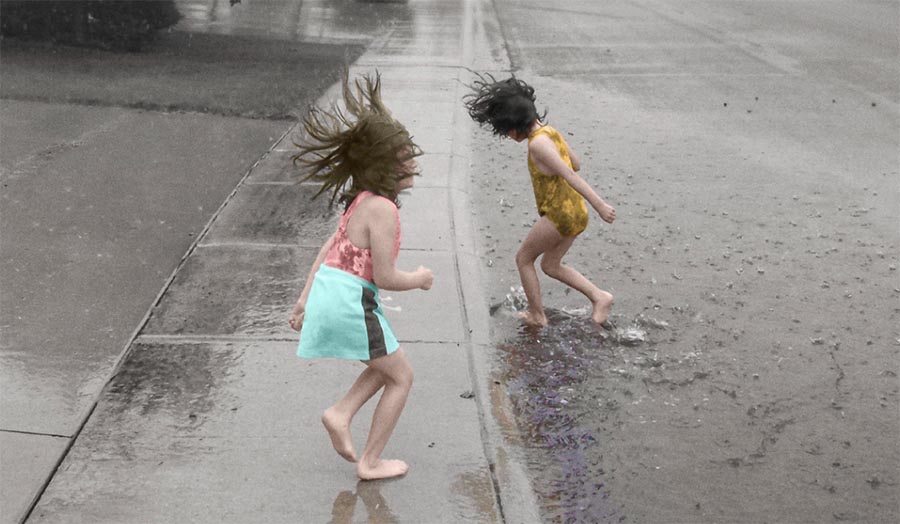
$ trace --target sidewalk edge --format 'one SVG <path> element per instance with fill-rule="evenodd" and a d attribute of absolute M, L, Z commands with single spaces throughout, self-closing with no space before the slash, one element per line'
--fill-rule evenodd
<path fill-rule="evenodd" d="M 468 191 L 471 163 L 470 144 L 475 128 L 462 104 L 462 98 L 471 75 L 471 67 L 476 63 L 475 48 L 481 43 L 476 41 L 476 34 L 485 39 L 484 28 L 474 27 L 478 24 L 484 26 L 486 17 L 496 21 L 496 15 L 491 0 L 467 0 L 463 28 L 463 61 L 458 73 L 453 118 L 453 136 L 450 168 L 452 189 L 448 191 L 451 203 L 451 227 L 454 237 L 454 253 L 460 297 L 467 336 L 466 348 L 481 428 L 485 455 L 488 460 L 501 517 L 506 524 L 521 524 L 541 522 L 537 500 L 524 466 L 514 452 L 506 445 L 507 435 L 514 437 L 518 432 L 505 388 L 497 387 L 492 376 L 490 320 L 487 299 L 484 293 L 484 278 L 478 253 L 480 244 L 475 235 L 475 224 L 469 214 L 472 209 Z M 459 245 L 473 246 L 473 253 L 460 252 Z"/>

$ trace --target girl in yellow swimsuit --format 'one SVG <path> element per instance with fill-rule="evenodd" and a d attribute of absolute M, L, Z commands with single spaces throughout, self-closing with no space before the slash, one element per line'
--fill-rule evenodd
<path fill-rule="evenodd" d="M 534 88 L 514 76 L 498 82 L 493 76 L 487 74 L 479 77 L 471 86 L 472 91 L 463 99 L 469 114 L 478 123 L 492 130 L 495 135 L 512 138 L 518 142 L 528 141 L 528 166 L 540 218 L 532 227 L 515 256 L 528 306 L 521 316 L 526 323 L 542 326 L 548 324 L 541 298 L 540 285 L 535 267 L 537 258 L 542 256 L 541 268 L 545 274 L 579 291 L 591 301 L 593 307 L 591 317 L 595 323 L 602 324 L 607 320 L 613 303 L 613 295 L 600 289 L 573 268 L 562 264 L 562 260 L 577 236 L 587 228 L 588 218 L 586 200 L 606 223 L 612 223 L 616 218 L 616 210 L 603 200 L 587 182 L 576 172 L 580 170 L 580 158 L 571 149 L 557 130 L 543 123 L 545 115 L 539 115 L 535 106 Z"/>

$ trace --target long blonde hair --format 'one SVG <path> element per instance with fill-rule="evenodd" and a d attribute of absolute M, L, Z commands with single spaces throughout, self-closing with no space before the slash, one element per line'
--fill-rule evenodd
<path fill-rule="evenodd" d="M 403 124 L 396 120 L 381 99 L 381 76 L 377 72 L 374 81 L 368 74 L 354 81 L 355 95 L 349 84 L 348 74 L 343 75 L 342 94 L 346 111 L 339 108 L 335 102 L 328 112 L 313 106 L 302 121 L 304 138 L 295 144 L 301 151 L 292 157 L 294 165 L 308 170 L 301 177 L 301 181 L 312 180 L 323 184 L 313 198 L 327 192 L 331 193 L 329 207 L 338 199 L 346 206 L 362 191 L 367 190 L 397 202 L 396 184 L 399 179 L 411 175 L 400 171 L 401 163 L 422 153 Z"/>

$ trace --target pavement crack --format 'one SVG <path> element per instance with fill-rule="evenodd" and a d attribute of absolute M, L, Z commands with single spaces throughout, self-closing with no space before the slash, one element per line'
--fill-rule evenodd
<path fill-rule="evenodd" d="M 841 383 L 845 377 L 845 373 L 842 366 L 841 366 L 836 357 L 837 346 L 835 348 L 829 351 L 829 355 L 836 369 L 838 374 L 835 380 L 834 386 L 836 391 L 839 396 L 843 395 L 843 392 L 841 390 Z"/>

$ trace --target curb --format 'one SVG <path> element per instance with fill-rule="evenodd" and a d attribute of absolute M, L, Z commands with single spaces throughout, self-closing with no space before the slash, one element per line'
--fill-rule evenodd
<path fill-rule="evenodd" d="M 496 386 L 492 377 L 491 355 L 494 349 L 490 339 L 490 317 L 483 289 L 482 261 L 475 252 L 465 253 L 460 251 L 459 245 L 475 245 L 474 226 L 467 212 L 471 207 L 467 190 L 450 190 L 452 216 L 451 214 L 457 278 L 467 333 L 466 349 L 482 430 L 482 440 L 503 521 L 509 524 L 541 522 L 541 518 L 531 483 L 522 464 L 505 444 L 506 436 L 518 433 L 505 388 Z M 461 152 L 467 151 L 472 128 L 467 122 L 468 116 L 460 103 L 454 114 L 454 137 L 452 150 L 451 171 L 456 179 L 467 180 L 469 175 L 469 157 Z M 461 96 L 460 87 L 456 94 Z"/>
<path fill-rule="evenodd" d="M 485 38 L 484 25 L 498 26 L 496 14 L 491 0 L 468 0 L 465 7 L 462 63 L 458 70 L 454 112 L 450 172 L 451 229 L 454 243 L 453 252 L 456 265 L 458 288 L 467 335 L 466 347 L 477 406 L 481 424 L 484 452 L 490 469 L 502 520 L 509 524 L 521 524 L 542 522 L 535 494 L 525 468 L 520 459 L 506 444 L 508 436 L 515 439 L 518 432 L 507 391 L 493 382 L 491 357 L 494 347 L 491 341 L 490 315 L 483 285 L 484 279 L 481 269 L 483 261 L 478 255 L 480 246 L 475 235 L 475 224 L 470 214 L 472 206 L 469 200 L 468 184 L 471 165 L 470 144 L 475 128 L 461 102 L 475 61 L 476 35 Z M 473 28 L 477 23 L 483 27 Z"/>

